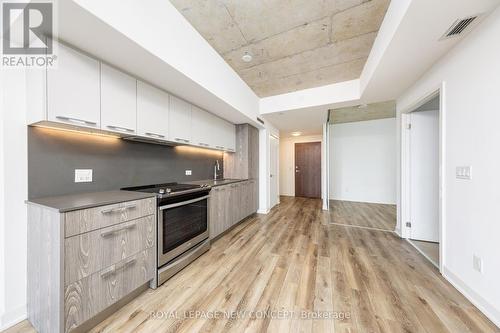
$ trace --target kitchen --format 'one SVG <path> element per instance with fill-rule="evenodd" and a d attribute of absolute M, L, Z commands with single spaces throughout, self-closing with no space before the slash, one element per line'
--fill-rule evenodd
<path fill-rule="evenodd" d="M 491 151 L 491 144 L 499 141 L 497 128 L 500 78 L 499 60 L 500 8 L 498 0 L 455 1 L 385 0 L 288 1 L 170 0 L 130 1 L 108 0 L 3 0 L 1 9 L 0 122 L 0 333 L 79 332 L 500 332 L 500 298 L 496 212 L 500 161 Z M 428 160 L 408 153 L 420 128 L 416 112 L 429 103 L 439 112 L 433 157 L 432 195 L 435 241 L 433 259 L 414 243 L 425 207 L 415 205 L 411 192 L 424 188 L 410 162 Z"/>
<path fill-rule="evenodd" d="M 259 162 L 258 129 L 248 123 L 235 125 L 69 46 L 58 42 L 58 69 L 34 70 L 29 81 L 41 83 L 31 87 L 30 96 L 41 96 L 38 100 L 30 98 L 28 138 L 28 314 L 30 321 L 39 332 L 66 332 L 72 330 L 87 330 L 148 287 L 155 289 L 208 250 L 213 242 L 258 210 L 258 174 Z"/>

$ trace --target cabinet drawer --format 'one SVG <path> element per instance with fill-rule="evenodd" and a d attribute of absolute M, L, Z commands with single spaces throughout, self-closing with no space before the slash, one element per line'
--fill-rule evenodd
<path fill-rule="evenodd" d="M 115 225 L 110 227 L 82 234 L 65 239 L 65 286 L 75 281 L 79 280 L 134 254 L 142 250 L 153 247 L 155 238 L 155 227 L 154 214 L 149 216 Z"/>
<path fill-rule="evenodd" d="M 64 214 L 65 224 L 65 237 L 68 237 L 109 226 L 146 216 L 154 214 L 156 206 L 155 198 L 149 198 L 140 200 L 126 202 L 104 206 L 69 212 Z"/>
<path fill-rule="evenodd" d="M 117 263 L 65 287 L 64 304 L 65 332 L 71 330 L 118 301 L 131 292 L 154 277 L 154 249 L 150 248 Z"/>

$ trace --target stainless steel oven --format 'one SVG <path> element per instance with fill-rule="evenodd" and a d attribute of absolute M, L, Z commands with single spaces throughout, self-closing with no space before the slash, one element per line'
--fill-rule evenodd
<path fill-rule="evenodd" d="M 196 192 L 189 195 L 178 198 L 172 202 L 159 207 L 158 210 L 158 267 L 166 264 L 186 251 L 209 237 L 209 195 L 198 196 Z"/>
<path fill-rule="evenodd" d="M 157 285 L 160 285 L 210 248 L 209 233 L 209 195 L 211 188 L 207 185 L 200 185 L 169 183 L 125 188 L 127 190 L 149 192 L 156 193 L 158 209 L 157 214 Z"/>

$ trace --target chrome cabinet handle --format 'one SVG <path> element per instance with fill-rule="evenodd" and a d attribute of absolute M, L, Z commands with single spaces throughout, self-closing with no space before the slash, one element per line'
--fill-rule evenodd
<path fill-rule="evenodd" d="M 104 270 L 100 273 L 101 278 L 105 278 L 110 275 L 114 273 L 115 273 L 116 269 L 115 265 L 114 265 Z"/>
<path fill-rule="evenodd" d="M 97 124 L 98 123 L 90 121 L 74 118 L 62 116 L 56 116 L 57 119 L 69 122 L 71 122 L 88 125 L 96 126 Z"/>
<path fill-rule="evenodd" d="M 222 149 L 223 151 L 224 148 L 225 147 L 216 145 L 215 147 L 219 149 Z"/>
<path fill-rule="evenodd" d="M 148 136 L 160 138 L 165 138 L 165 136 L 163 135 L 150 132 L 146 132 L 145 135 Z"/>
<path fill-rule="evenodd" d="M 135 131 L 135 130 L 123 127 L 115 126 L 111 125 L 107 125 L 108 128 L 114 130 L 125 132 L 134 133 Z"/>
<path fill-rule="evenodd" d="M 105 278 L 115 273 L 119 270 L 126 268 L 128 266 L 135 264 L 137 260 L 136 258 L 130 258 L 122 264 L 118 266 L 116 265 L 111 266 L 100 273 L 101 278 Z"/>
<path fill-rule="evenodd" d="M 183 142 L 188 143 L 190 142 L 190 140 L 179 138 L 175 138 L 175 141 Z"/>
<path fill-rule="evenodd" d="M 134 223 L 121 227 L 115 228 L 110 230 L 104 231 L 101 232 L 101 237 L 107 237 L 109 236 L 117 233 L 124 230 L 133 229 L 136 227 L 136 223 Z"/>
<path fill-rule="evenodd" d="M 200 141 L 199 145 L 206 147 L 209 147 L 210 145 L 205 143 L 201 143 Z"/>
<path fill-rule="evenodd" d="M 101 213 L 104 214 L 114 213 L 118 212 L 122 212 L 127 210 L 136 208 L 138 206 L 135 204 L 130 204 L 132 205 L 128 205 L 120 207 L 110 209 L 102 210 Z"/>

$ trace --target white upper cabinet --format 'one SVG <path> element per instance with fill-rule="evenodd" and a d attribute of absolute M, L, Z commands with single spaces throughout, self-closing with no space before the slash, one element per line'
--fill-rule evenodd
<path fill-rule="evenodd" d="M 224 133 L 223 140 L 224 140 L 223 145 L 225 149 L 230 151 L 235 152 L 236 148 L 236 138 L 235 125 L 224 120 L 222 120 L 222 132 Z"/>
<path fill-rule="evenodd" d="M 193 140 L 192 144 L 203 147 L 208 147 L 215 148 L 216 144 L 216 140 L 214 140 L 216 128 L 214 126 L 214 120 L 215 116 L 195 106 L 192 106 L 192 136 Z"/>
<path fill-rule="evenodd" d="M 61 122 L 84 127 L 100 128 L 100 117 L 99 62 L 62 44 L 59 43 L 57 63 L 56 68 L 47 68 L 47 120 L 57 122 Z"/>
<path fill-rule="evenodd" d="M 141 81 L 137 81 L 137 134 L 142 136 L 164 140 L 168 140 L 169 118 L 169 95 L 165 92 Z"/>
<path fill-rule="evenodd" d="M 120 133 L 131 134 L 136 133 L 136 79 L 124 73 L 105 64 L 101 64 L 101 129 Z"/>
<path fill-rule="evenodd" d="M 169 124 L 169 140 L 175 142 L 179 143 L 192 144 L 192 119 L 191 104 L 174 96 L 170 96 Z"/>

